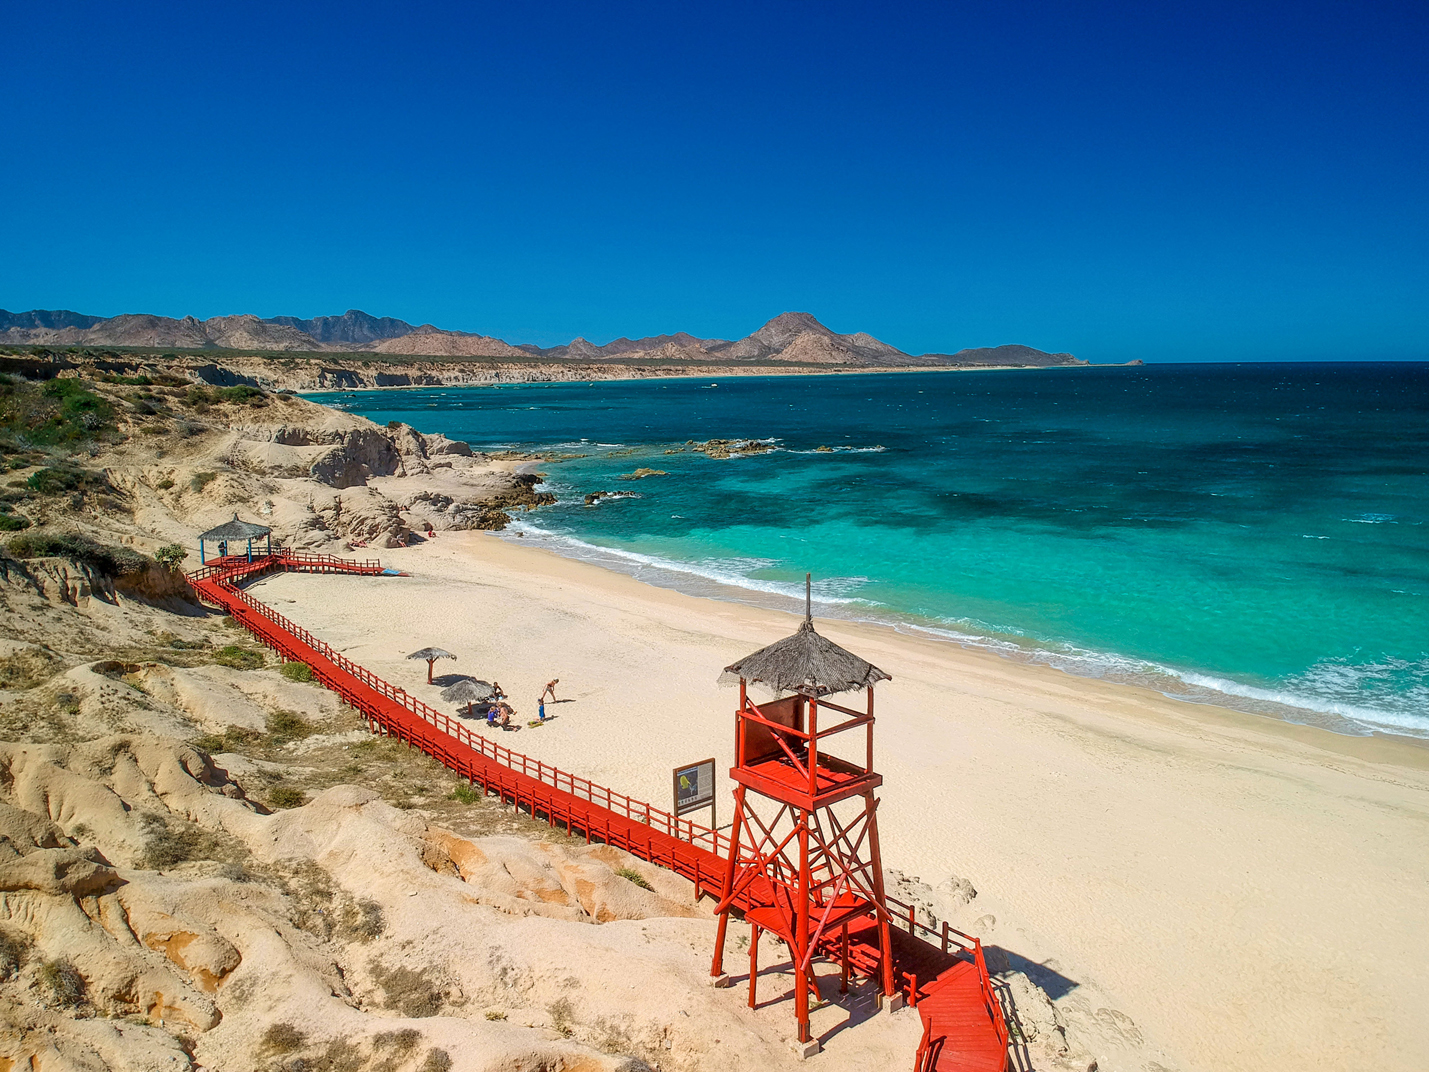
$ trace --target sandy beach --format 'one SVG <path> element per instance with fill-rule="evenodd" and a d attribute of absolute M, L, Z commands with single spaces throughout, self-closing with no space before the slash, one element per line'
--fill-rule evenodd
<path fill-rule="evenodd" d="M 955 874 L 976 886 L 975 923 L 986 942 L 1042 967 L 1037 978 L 1053 997 L 1134 1042 L 1141 1035 L 1186 1069 L 1423 1069 L 1429 1062 L 1429 806 L 1429 748 L 1405 739 L 1346 737 L 1086 679 L 874 626 L 829 622 L 820 631 L 894 675 L 879 688 L 878 765 L 885 777 L 880 818 L 885 864 L 933 883 Z M 384 551 L 383 563 L 411 571 L 404 580 L 282 574 L 258 583 L 254 593 L 371 669 L 438 706 L 445 706 L 406 653 L 433 644 L 459 654 L 436 670 L 499 680 L 526 722 L 545 681 L 560 678 L 552 724 L 500 735 L 500 743 L 668 808 L 672 766 L 714 755 L 721 770 L 729 766 L 735 693 L 716 683 L 723 665 L 791 632 L 798 620 L 782 613 L 682 595 L 490 535 L 451 532 L 418 548 Z M 729 821 L 727 790 L 718 821 Z"/>

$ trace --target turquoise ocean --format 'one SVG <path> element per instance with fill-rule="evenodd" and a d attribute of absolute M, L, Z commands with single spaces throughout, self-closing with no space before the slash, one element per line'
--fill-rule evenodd
<path fill-rule="evenodd" d="M 804 572 L 813 572 L 818 615 L 874 621 L 1090 676 L 1137 683 L 1189 701 L 1216 703 L 1354 734 L 1381 732 L 1429 737 L 1429 363 L 1283 363 L 623 381 L 320 393 L 307 397 L 384 422 L 398 420 L 488 449 L 554 450 L 587 456 L 538 466 L 560 503 L 517 518 L 524 539 L 667 587 L 789 609 L 801 606 Z M 682 448 L 711 438 L 765 440 L 773 451 L 719 460 Z M 665 470 L 664 476 L 620 480 L 639 467 Z M 583 496 L 596 490 L 616 493 L 587 508 Z"/>

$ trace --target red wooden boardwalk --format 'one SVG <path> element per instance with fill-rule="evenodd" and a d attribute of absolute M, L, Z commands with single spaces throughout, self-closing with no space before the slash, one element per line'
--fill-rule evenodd
<path fill-rule="evenodd" d="M 364 715 L 374 732 L 396 737 L 428 754 L 473 783 L 575 835 L 614 845 L 692 880 L 698 894 L 718 893 L 730 847 L 727 835 L 676 817 L 666 811 L 505 748 L 366 670 L 240 588 L 238 582 L 276 571 L 392 575 L 375 560 L 359 561 L 279 550 L 268 556 L 218 558 L 188 575 L 203 600 L 223 609 L 260 641 L 290 661 L 302 661 L 312 668 L 314 678 Z M 894 930 L 895 977 L 922 1016 L 925 1031 L 915 1064 L 917 1072 L 958 1069 L 967 1072 L 1000 1072 L 1006 1065 L 1007 1038 L 1002 1012 L 993 993 L 977 940 L 946 927 L 935 933 L 917 923 L 911 907 L 888 898 L 905 931 Z M 861 975 L 877 976 L 877 945 L 850 926 L 850 958 Z M 759 907 L 746 897 L 737 902 L 741 911 Z"/>

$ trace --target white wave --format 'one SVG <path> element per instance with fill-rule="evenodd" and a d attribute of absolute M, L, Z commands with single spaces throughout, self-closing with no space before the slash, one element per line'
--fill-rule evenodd
<path fill-rule="evenodd" d="M 1228 707 L 1361 737 L 1377 731 L 1429 738 L 1429 653 L 1420 664 L 1390 660 L 1380 664 L 1322 663 L 1281 687 L 1257 686 L 1209 673 L 1182 669 L 1147 660 L 1079 648 L 1047 637 L 1022 636 L 976 620 L 948 620 L 935 624 L 907 620 L 876 601 L 854 594 L 870 581 L 865 577 L 832 577 L 814 581 L 813 592 L 820 616 L 887 626 L 901 632 L 932 637 L 1014 659 L 1053 667 L 1074 675 L 1147 687 L 1176 700 Z M 713 558 L 693 563 L 591 543 L 518 520 L 507 531 L 537 538 L 556 552 L 622 572 L 651 584 L 699 595 L 799 612 L 803 610 L 803 583 L 754 578 L 751 573 L 784 565 L 776 560 L 748 557 Z M 1396 674 L 1419 681 L 1413 688 L 1384 696 L 1383 708 L 1349 699 L 1361 696 L 1367 681 L 1384 680 Z"/>
<path fill-rule="evenodd" d="M 692 563 L 623 549 L 599 546 L 570 535 L 540 528 L 528 522 L 517 520 L 508 527 L 507 532 L 522 532 L 550 545 L 552 549 L 586 561 L 611 567 L 657 584 L 659 575 L 669 575 L 666 580 L 675 581 L 680 577 L 693 577 L 728 588 L 739 589 L 796 600 L 802 608 L 804 592 L 803 582 L 788 582 L 752 578 L 747 573 L 780 565 L 778 561 L 758 558 L 715 558 Z M 846 594 L 867 583 L 867 578 L 855 577 L 820 578 L 812 583 L 815 602 L 824 605 L 868 602 Z M 676 583 L 663 586 L 681 587 Z"/>

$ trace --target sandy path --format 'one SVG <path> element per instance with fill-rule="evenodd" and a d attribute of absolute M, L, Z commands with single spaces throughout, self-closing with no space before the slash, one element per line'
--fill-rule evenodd
<path fill-rule="evenodd" d="M 1429 748 L 1401 740 L 1349 738 L 1219 709 L 1176 703 L 1148 691 L 1089 681 L 881 628 L 829 622 L 820 630 L 895 676 L 879 688 L 878 765 L 886 777 L 880 821 L 886 863 L 935 883 L 951 872 L 969 878 L 980 892 L 976 907 L 999 918 L 991 940 L 1064 975 L 1068 1002 L 1089 994 L 1131 1016 L 1150 1039 L 1191 1069 L 1422 1070 L 1429 1060 Z M 778 613 L 684 596 L 485 535 L 450 533 L 418 549 L 384 552 L 384 562 L 414 572 L 402 581 L 286 575 L 261 582 L 258 595 L 382 675 L 443 706 L 405 652 L 435 644 L 462 656 L 436 670 L 499 679 L 525 718 L 548 677 L 562 678 L 554 724 L 501 736 L 501 743 L 667 807 L 672 765 L 713 755 L 728 767 L 735 695 L 715 683 L 723 665 L 792 631 L 796 619 Z"/>

